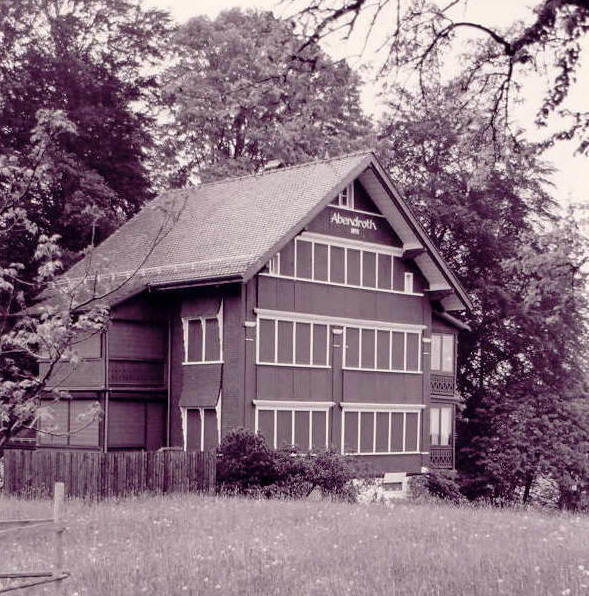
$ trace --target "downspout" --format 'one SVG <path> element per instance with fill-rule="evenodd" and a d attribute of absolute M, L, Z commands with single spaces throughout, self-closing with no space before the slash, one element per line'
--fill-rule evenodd
<path fill-rule="evenodd" d="M 171 389 L 172 385 L 171 378 L 172 348 L 172 314 L 170 310 L 168 312 L 168 350 L 167 357 L 167 413 L 166 436 L 166 446 L 171 447 Z"/>
<path fill-rule="evenodd" d="M 104 343 L 104 354 L 105 362 L 104 367 L 105 381 L 104 385 L 105 389 L 104 420 L 104 433 L 103 437 L 104 443 L 103 447 L 105 454 L 108 450 L 108 434 L 109 412 L 109 399 L 110 393 L 109 370 L 108 330 L 108 329 L 108 327 L 103 335 Z"/>

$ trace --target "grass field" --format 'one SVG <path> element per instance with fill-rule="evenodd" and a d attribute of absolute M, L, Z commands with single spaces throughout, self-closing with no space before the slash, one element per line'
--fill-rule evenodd
<path fill-rule="evenodd" d="M 66 502 L 66 562 L 72 573 L 64 593 L 70 595 L 265 594 L 296 595 L 350 594 L 391 595 L 479 595 L 496 594 L 549 595 L 589 594 L 589 517 L 568 515 L 402 503 L 388 507 L 381 505 L 353 505 L 327 502 L 293 501 L 263 501 L 178 495 L 165 497 L 146 497 L 99 504 Z M 41 567 L 51 562 L 50 539 L 25 537 L 18 541 L 4 538 L 0 544 L 0 571 Z M 50 501 L 25 501 L 0 497 L 0 519 L 45 516 L 51 507 Z"/>

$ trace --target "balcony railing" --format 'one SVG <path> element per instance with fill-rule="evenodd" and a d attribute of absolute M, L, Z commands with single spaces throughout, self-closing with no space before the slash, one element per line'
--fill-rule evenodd
<path fill-rule="evenodd" d="M 430 446 L 430 462 L 432 468 L 441 469 L 453 469 L 454 465 L 453 456 L 453 447 L 449 446 Z"/>
<path fill-rule="evenodd" d="M 431 391 L 432 394 L 451 396 L 455 395 L 454 394 L 454 375 L 446 375 L 434 373 L 431 373 L 430 377 Z"/>

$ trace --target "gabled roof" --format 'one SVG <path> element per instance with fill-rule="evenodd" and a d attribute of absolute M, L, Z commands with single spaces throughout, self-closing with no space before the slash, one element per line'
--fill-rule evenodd
<path fill-rule="evenodd" d="M 139 213 L 110 236 L 89 255 L 70 269 L 64 277 L 70 280 L 100 275 L 102 289 L 108 279 L 114 285 L 126 276 L 133 275 L 132 287 L 149 287 L 235 280 L 246 281 L 258 272 L 271 256 L 297 234 L 351 181 L 360 178 L 377 206 L 386 217 L 409 249 L 421 245 L 427 250 L 420 266 L 432 285 L 453 289 L 458 300 L 447 304 L 449 311 L 471 306 L 466 293 L 444 262 L 405 203 L 394 189 L 392 183 L 371 150 L 338 157 L 202 185 L 198 187 L 164 193 L 144 207 Z"/>

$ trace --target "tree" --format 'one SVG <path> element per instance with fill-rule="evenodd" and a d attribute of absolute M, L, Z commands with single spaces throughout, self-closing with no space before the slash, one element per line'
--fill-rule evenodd
<path fill-rule="evenodd" d="M 587 398 L 582 371 L 586 368 L 586 330 L 587 303 L 582 294 L 587 280 L 583 268 L 587 247 L 572 221 L 558 217 L 546 183 L 551 169 L 539 159 L 539 149 L 504 135 L 498 140 L 504 145 L 499 155 L 490 149 L 491 131 L 481 134 L 484 109 L 473 104 L 466 108 L 457 86 L 431 83 L 430 96 L 439 98 L 435 103 L 398 88 L 393 112 L 381 122 L 379 132 L 381 157 L 428 231 L 473 298 L 474 310 L 467 318 L 472 331 L 462 335 L 459 350 L 458 388 L 466 403 L 459 431 L 459 461 L 464 491 L 472 498 L 480 496 L 505 500 L 528 495 L 532 484 L 539 476 L 551 476 L 565 487 L 565 477 L 580 479 L 584 471 L 580 449 L 589 436 L 589 429 L 573 405 Z"/>
<path fill-rule="evenodd" d="M 61 365 L 75 366 L 79 361 L 75 345 L 90 335 L 104 332 L 110 314 L 104 300 L 131 282 L 153 250 L 171 229 L 181 212 L 182 204 L 160 208 L 161 223 L 136 270 L 115 282 L 99 278 L 102 270 L 91 258 L 92 246 L 86 253 L 87 258 L 76 278 L 58 277 L 64 267 L 58 235 L 46 236 L 28 216 L 29 195 L 37 195 L 59 184 L 60 176 L 54 165 L 62 159 L 62 136 L 77 135 L 76 128 L 63 111 L 39 110 L 29 145 L 23 155 L 15 151 L 0 156 L 0 245 L 6 244 L 6 238 L 25 233 L 35 239 L 35 252 L 27 268 L 22 262 L 12 262 L 0 268 L 0 456 L 6 443 L 23 432 L 33 428 L 41 415 L 47 415 L 40 398 L 66 398 L 68 393 L 52 387 L 52 375 Z M 79 423 L 78 432 L 100 414 L 99 404 L 93 404 Z M 31 308 L 30 297 L 40 295 L 44 302 Z M 44 372 L 40 375 L 35 364 L 42 358 L 45 362 Z"/>
<path fill-rule="evenodd" d="M 275 18 L 271 13 L 244 12 L 234 9 L 220 14 L 214 22 L 204 17 L 195 18 L 180 28 L 175 40 L 178 60 L 165 74 L 166 94 L 171 112 L 167 133 L 157 162 L 169 164 L 171 184 L 182 186 L 193 176 L 208 180 L 234 174 L 255 172 L 270 160 L 277 159 L 288 165 L 307 159 L 340 153 L 364 146 L 372 127 L 359 106 L 359 79 L 344 62 L 333 63 L 316 45 L 311 44 L 300 54 L 295 53 L 303 41 L 294 34 L 292 24 Z"/>
<path fill-rule="evenodd" d="M 550 116 L 557 112 L 567 123 L 566 128 L 554 134 L 549 141 L 576 137 L 579 142 L 578 151 L 589 152 L 589 112 L 573 112 L 561 108 L 578 73 L 584 40 L 589 24 L 589 2 L 585 0 L 538 0 L 534 9 L 534 18 L 530 24 L 516 23 L 506 31 L 496 29 L 483 22 L 466 21 L 461 17 L 468 0 L 453 0 L 443 3 L 415 0 L 404 3 L 387 0 L 357 0 L 335 3 L 325 0 L 312 0 L 305 3 L 296 16 L 307 33 L 307 43 L 315 43 L 328 34 L 344 31 L 349 38 L 360 22 L 367 23 L 367 36 L 373 35 L 375 22 L 386 13 L 394 25 L 383 43 L 387 57 L 381 75 L 411 67 L 418 72 L 422 96 L 426 97 L 427 88 L 424 84 L 424 74 L 434 68 L 442 69 L 447 60 L 469 41 L 468 52 L 462 53 L 454 68 L 460 71 L 458 77 L 461 87 L 473 98 L 483 93 L 487 99 L 486 106 L 487 116 L 482 125 L 495 130 L 501 125 L 509 124 L 510 97 L 520 88 L 521 76 L 531 71 L 542 72 L 545 57 L 551 64 L 549 68 L 550 83 L 536 117 L 538 126 L 545 126 Z"/>
<path fill-rule="evenodd" d="M 34 194 L 30 189 L 20 204 L 40 232 L 50 237 L 57 233 L 66 264 L 76 258 L 76 254 L 90 242 L 99 242 L 136 211 L 152 196 L 151 183 L 145 165 L 145 154 L 151 143 L 153 121 L 147 106 L 157 103 L 157 77 L 144 73 L 164 57 L 165 40 L 171 29 L 167 15 L 161 11 L 141 9 L 137 0 L 67 0 L 56 2 L 44 0 L 0 0 L 0 154 L 18 153 L 25 157 L 38 110 L 62 110 L 77 132 L 63 131 L 58 140 L 60 159 L 52 162 L 52 184 L 37 188 Z M 12 237 L 2 248 L 2 265 L 16 259 L 25 263 L 31 259 L 36 247 L 35 238 L 27 234 L 18 238 Z"/>

